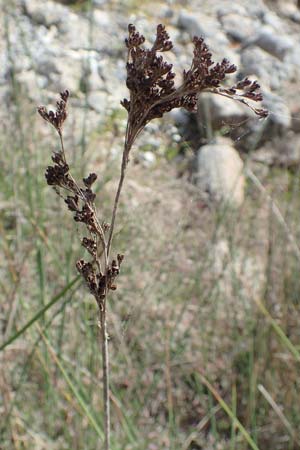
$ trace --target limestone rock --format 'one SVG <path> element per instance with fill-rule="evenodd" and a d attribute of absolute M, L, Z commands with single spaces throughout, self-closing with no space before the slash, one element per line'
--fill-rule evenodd
<path fill-rule="evenodd" d="M 246 119 L 253 116 L 253 112 L 248 108 L 233 100 L 225 97 L 208 93 L 204 93 L 199 96 L 197 118 L 198 126 L 201 131 L 204 127 L 211 126 L 212 130 L 217 130 L 225 126 L 230 126 L 232 125 L 237 126 Z"/>
<path fill-rule="evenodd" d="M 279 35 L 275 32 L 269 27 L 263 27 L 255 38 L 253 43 L 254 43 L 261 48 L 267 52 L 281 60 L 283 60 L 287 53 L 292 51 L 294 45 L 294 41 L 289 36 Z"/>
<path fill-rule="evenodd" d="M 206 192 L 210 199 L 219 203 L 225 202 L 232 207 L 239 207 L 243 203 L 244 197 L 244 187 L 245 181 L 243 173 L 243 162 L 238 153 L 228 140 L 224 139 L 220 139 L 215 143 L 206 145 L 200 148 L 197 158 L 197 167 L 196 182 L 202 192 Z"/>
<path fill-rule="evenodd" d="M 236 8 L 233 10 L 223 9 L 223 8 L 218 11 L 218 17 L 221 23 L 223 28 L 226 32 L 229 37 L 235 40 L 243 43 L 252 37 L 255 32 L 256 34 L 259 23 L 251 18 L 244 9 L 245 8 L 238 7 L 242 5 L 236 5 Z"/>
<path fill-rule="evenodd" d="M 291 126 L 292 121 L 290 109 L 282 97 L 271 92 L 263 91 L 263 104 L 265 108 L 269 111 L 269 115 L 267 120 L 268 126 L 272 126 L 273 133 L 275 128 L 277 132 L 281 133 L 288 130 Z"/>
<path fill-rule="evenodd" d="M 24 0 L 24 6 L 26 14 L 32 19 L 32 21 L 39 25 L 43 25 L 49 28 L 53 25 L 58 26 L 64 22 L 66 18 L 69 14 L 68 8 L 58 3 L 47 0 L 39 1 L 41 0 Z"/>
<path fill-rule="evenodd" d="M 220 24 L 216 17 L 206 15 L 206 14 L 197 13 L 197 14 L 192 13 L 182 10 L 179 15 L 177 25 L 179 28 L 185 30 L 190 36 L 192 39 L 195 36 L 203 36 L 210 48 L 216 56 L 218 56 L 216 53 L 220 47 L 225 48 L 229 46 L 229 41 L 226 35 L 222 29 Z"/>
<path fill-rule="evenodd" d="M 278 58 L 272 55 L 266 51 L 256 46 L 252 45 L 243 50 L 241 57 L 241 65 L 242 63 L 241 71 L 243 76 L 256 75 L 261 82 L 271 90 L 276 90 L 280 88 L 282 84 L 292 78 L 294 71 L 291 64 L 281 62 Z"/>

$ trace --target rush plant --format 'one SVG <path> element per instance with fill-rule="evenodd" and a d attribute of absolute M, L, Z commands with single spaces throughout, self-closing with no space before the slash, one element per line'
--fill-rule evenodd
<path fill-rule="evenodd" d="M 53 126 L 58 134 L 61 148 L 52 155 L 52 165 L 47 167 L 45 175 L 47 182 L 63 200 L 73 215 L 75 222 L 83 224 L 86 233 L 80 242 L 89 255 L 88 259 L 79 259 L 76 263 L 76 268 L 84 280 L 91 294 L 95 299 L 98 308 L 102 347 L 103 389 L 105 433 L 105 450 L 110 449 L 110 406 L 109 383 L 109 362 L 107 320 L 108 294 L 116 289 L 116 282 L 124 256 L 121 252 L 112 257 L 112 246 L 119 202 L 131 151 L 138 136 L 149 122 L 176 108 L 182 107 L 192 112 L 196 112 L 199 93 L 209 92 L 231 98 L 248 106 L 260 117 L 266 117 L 267 113 L 264 109 L 255 108 L 249 101 L 257 102 L 262 100 L 259 84 L 247 78 L 228 88 L 224 83 L 227 76 L 238 70 L 226 58 L 215 64 L 203 38 L 193 37 L 194 49 L 191 67 L 183 72 L 182 84 L 176 87 L 172 64 L 167 63 L 161 54 L 171 50 L 173 45 L 164 26 L 160 24 L 157 27 L 155 40 L 151 48 L 144 48 L 145 37 L 137 32 L 134 25 L 128 25 L 128 36 L 125 40 L 127 51 L 127 87 L 129 91 L 129 99 L 124 99 L 121 103 L 128 113 L 119 181 L 109 222 L 105 220 L 97 209 L 96 195 L 92 188 L 98 177 L 94 172 L 81 180 L 75 179 L 72 175 L 64 145 L 63 128 L 68 114 L 67 109 L 69 97 L 69 90 L 62 92 L 55 111 L 49 111 L 43 106 L 39 107 L 38 111 L 42 118 Z"/>

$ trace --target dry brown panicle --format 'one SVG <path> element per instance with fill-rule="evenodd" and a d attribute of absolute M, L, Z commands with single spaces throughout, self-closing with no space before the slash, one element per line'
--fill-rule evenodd
<path fill-rule="evenodd" d="M 128 26 L 129 37 L 125 41 L 128 50 L 127 71 L 127 86 L 130 92 L 130 99 L 124 99 L 121 103 L 128 112 L 128 122 L 132 141 L 150 120 L 161 117 L 172 109 L 182 107 L 190 111 L 196 111 L 198 97 L 201 92 L 206 91 L 225 96 L 245 104 L 253 110 L 259 117 L 267 117 L 267 110 L 254 107 L 246 101 L 251 100 L 255 102 L 262 100 L 262 96 L 259 91 L 260 87 L 257 81 L 251 81 L 247 78 L 230 88 L 220 87 L 228 75 L 236 72 L 237 68 L 226 59 L 215 64 L 212 60 L 212 55 L 202 37 L 194 37 L 193 41 L 194 47 L 193 57 L 190 69 L 183 72 L 183 81 L 180 87 L 175 88 L 175 75 L 172 64 L 167 63 L 159 53 L 169 51 L 174 47 L 164 26 L 160 24 L 157 26 L 156 37 L 153 46 L 149 49 L 143 47 L 145 40 L 144 36 L 139 33 L 133 25 Z"/>
<path fill-rule="evenodd" d="M 66 90 L 60 93 L 60 100 L 56 104 L 56 110 L 54 111 L 50 110 L 48 113 L 47 109 L 43 106 L 38 107 L 38 111 L 42 118 L 51 124 L 60 133 L 62 132 L 62 128 L 65 121 L 67 117 L 67 105 L 68 99 L 70 94 L 68 90 Z"/>
<path fill-rule="evenodd" d="M 97 178 L 96 173 L 91 173 L 79 183 L 72 176 L 67 162 L 62 139 L 62 131 L 63 125 L 67 117 L 67 102 L 69 98 L 69 91 L 66 90 L 60 94 L 60 100 L 57 102 L 55 111 L 49 111 L 43 106 L 39 107 L 38 111 L 42 118 L 53 126 L 60 136 L 62 145 L 60 151 L 55 152 L 52 156 L 53 165 L 48 166 L 46 170 L 45 175 L 48 184 L 53 187 L 59 196 L 63 198 L 68 208 L 73 213 L 73 218 L 75 222 L 84 224 L 89 236 L 84 236 L 81 241 L 82 245 L 92 257 L 91 261 L 78 260 L 76 264 L 77 269 L 84 279 L 90 291 L 95 298 L 100 308 L 102 308 L 102 302 L 106 295 L 107 291 L 116 289 L 115 280 L 119 272 L 119 267 L 123 259 L 123 255 L 118 255 L 116 260 L 112 260 L 111 265 L 107 261 L 106 268 L 102 270 L 101 259 L 106 247 L 106 242 L 105 235 L 109 230 L 109 225 L 105 222 L 100 223 L 96 213 L 95 203 L 96 195 L 92 188 Z"/>

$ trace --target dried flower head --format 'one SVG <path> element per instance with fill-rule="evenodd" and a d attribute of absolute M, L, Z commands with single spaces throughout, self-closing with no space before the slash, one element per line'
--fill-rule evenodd
<path fill-rule="evenodd" d="M 92 257 L 92 261 L 85 261 L 81 258 L 76 264 L 77 270 L 82 275 L 89 290 L 95 298 L 100 309 L 103 309 L 104 301 L 109 290 L 116 290 L 115 280 L 119 273 L 119 268 L 124 256 L 120 255 L 109 264 L 106 238 L 105 234 L 110 230 L 110 225 L 104 221 L 100 222 L 96 213 L 95 203 L 96 195 L 92 188 L 97 178 L 96 173 L 90 173 L 87 177 L 82 179 L 82 183 L 75 180 L 70 173 L 69 165 L 67 165 L 63 142 L 62 126 L 67 117 L 67 101 L 69 97 L 69 90 L 60 94 L 60 99 L 57 103 L 57 108 L 55 112 L 51 111 L 48 112 L 45 107 L 38 107 L 39 114 L 57 130 L 60 136 L 61 149 L 52 155 L 53 164 L 47 167 L 45 175 L 48 184 L 53 187 L 59 196 L 63 198 L 68 208 L 73 214 L 74 222 L 83 224 L 88 232 L 88 236 L 84 236 L 81 241 L 82 245 Z M 105 252 L 105 267 L 103 273 L 101 267 L 101 257 Z"/>
<path fill-rule="evenodd" d="M 56 104 L 56 111 L 49 110 L 49 112 L 45 106 L 41 106 L 37 109 L 42 118 L 48 122 L 60 133 L 61 133 L 63 125 L 67 117 L 67 103 L 69 96 L 69 92 L 70 91 L 66 90 L 60 93 L 60 100 Z"/>
<path fill-rule="evenodd" d="M 128 135 L 132 142 L 146 124 L 153 119 L 160 117 L 175 108 L 182 107 L 190 111 L 196 111 L 198 97 L 201 92 L 206 91 L 232 98 L 245 104 L 261 117 L 266 117 L 267 111 L 255 108 L 247 102 L 247 99 L 257 102 L 263 99 L 259 91 L 260 85 L 255 81 L 251 81 L 247 78 L 228 89 L 220 87 L 227 75 L 237 72 L 236 66 L 230 63 L 226 58 L 215 64 L 212 60 L 212 56 L 202 37 L 194 37 L 193 41 L 194 47 L 193 57 L 190 69 L 183 72 L 183 84 L 175 89 L 174 74 L 172 64 L 167 63 L 159 53 L 168 51 L 174 47 L 165 28 L 162 24 L 157 26 L 156 36 L 153 46 L 149 49 L 142 47 L 146 39 L 137 32 L 133 25 L 128 26 L 129 37 L 124 41 L 128 49 L 127 74 L 127 86 L 130 92 L 130 99 L 124 99 L 121 103 L 128 112 L 129 131 Z"/>

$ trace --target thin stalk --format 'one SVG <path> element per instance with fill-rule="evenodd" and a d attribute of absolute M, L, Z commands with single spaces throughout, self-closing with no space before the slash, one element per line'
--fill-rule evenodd
<path fill-rule="evenodd" d="M 131 147 L 126 140 L 124 146 L 121 168 L 120 176 L 117 190 L 115 198 L 114 203 L 111 221 L 110 228 L 109 239 L 108 237 L 107 252 L 108 256 L 109 256 L 113 235 L 116 217 L 119 203 L 120 195 L 122 190 L 123 184 L 125 178 L 126 170 L 128 162 L 128 155 Z"/>
<path fill-rule="evenodd" d="M 99 255 L 98 251 L 95 260 L 98 270 L 100 276 L 101 272 L 101 256 L 103 256 L 105 273 L 106 278 L 105 297 L 104 299 L 96 299 L 98 304 L 100 317 L 99 322 L 100 328 L 102 361 L 103 377 L 102 381 L 103 393 L 104 423 L 104 450 L 110 450 L 110 438 L 111 432 L 109 382 L 109 360 L 108 339 L 106 314 L 107 312 L 106 307 L 108 291 L 107 281 L 107 277 L 109 266 L 109 244 L 111 241 L 113 234 L 114 225 L 111 228 L 109 237 L 110 239 L 109 243 L 106 243 L 105 234 L 97 216 L 96 210 L 94 205 L 91 205 L 89 200 L 85 198 L 85 194 L 79 187 L 76 181 L 69 172 L 69 175 L 73 182 L 77 192 L 78 197 L 85 201 L 85 204 L 95 212 L 95 219 L 97 226 L 97 242 L 101 242 L 102 251 Z M 126 138 L 124 148 L 122 165 L 120 178 L 115 200 L 113 214 L 113 225 L 115 220 L 120 195 L 125 175 L 125 171 L 127 163 L 128 153 L 130 146 L 127 147 L 127 141 L 128 135 L 126 132 Z M 61 152 L 65 163 L 67 163 L 65 153 L 63 136 L 62 131 L 58 129 L 61 147 Z"/>
<path fill-rule="evenodd" d="M 104 450 L 110 450 L 110 430 L 111 426 L 110 421 L 110 407 L 109 384 L 109 362 L 108 339 L 107 327 L 106 314 L 106 300 L 103 305 L 103 309 L 100 313 L 101 344 L 102 350 L 102 356 L 103 378 L 103 394 L 104 416 L 104 431 L 105 437 Z"/>
<path fill-rule="evenodd" d="M 106 294 L 100 309 L 100 319 L 102 355 L 103 383 L 103 393 L 104 415 L 105 450 L 110 450 L 110 436 L 111 432 L 110 409 L 109 378 L 109 360 L 108 339 L 106 313 L 106 304 L 108 289 L 106 285 Z M 127 125 L 126 133 L 121 165 L 120 176 L 114 202 L 109 235 L 107 243 L 104 247 L 104 256 L 105 272 L 107 272 L 109 265 L 109 257 L 113 236 L 116 217 L 121 193 L 125 177 L 128 161 L 128 157 L 134 138 L 130 139 L 129 125 Z"/>
<path fill-rule="evenodd" d="M 122 161 L 121 172 L 119 182 L 115 199 L 114 204 L 111 223 L 110 228 L 110 232 L 108 242 L 108 252 L 109 252 L 111 245 L 113 235 L 113 231 L 115 223 L 116 215 L 118 207 L 121 192 L 123 184 L 125 177 L 126 168 L 127 164 L 125 157 L 125 153 L 124 151 Z"/>
<path fill-rule="evenodd" d="M 108 247 L 105 241 L 104 246 L 104 261 L 106 277 L 105 296 L 100 309 L 100 317 L 101 335 L 102 341 L 101 345 L 102 349 L 102 357 L 103 379 L 103 396 L 104 414 L 104 418 L 105 450 L 109 450 L 110 448 L 111 423 L 110 416 L 110 409 L 109 376 L 109 359 L 108 338 L 106 314 L 107 310 L 106 308 L 107 302 L 108 291 L 107 280 L 107 274 L 109 266 Z"/>
<path fill-rule="evenodd" d="M 66 158 L 65 153 L 64 144 L 62 132 L 61 130 L 58 130 L 59 140 L 60 138 L 61 151 L 63 156 L 64 162 L 66 162 Z"/>

